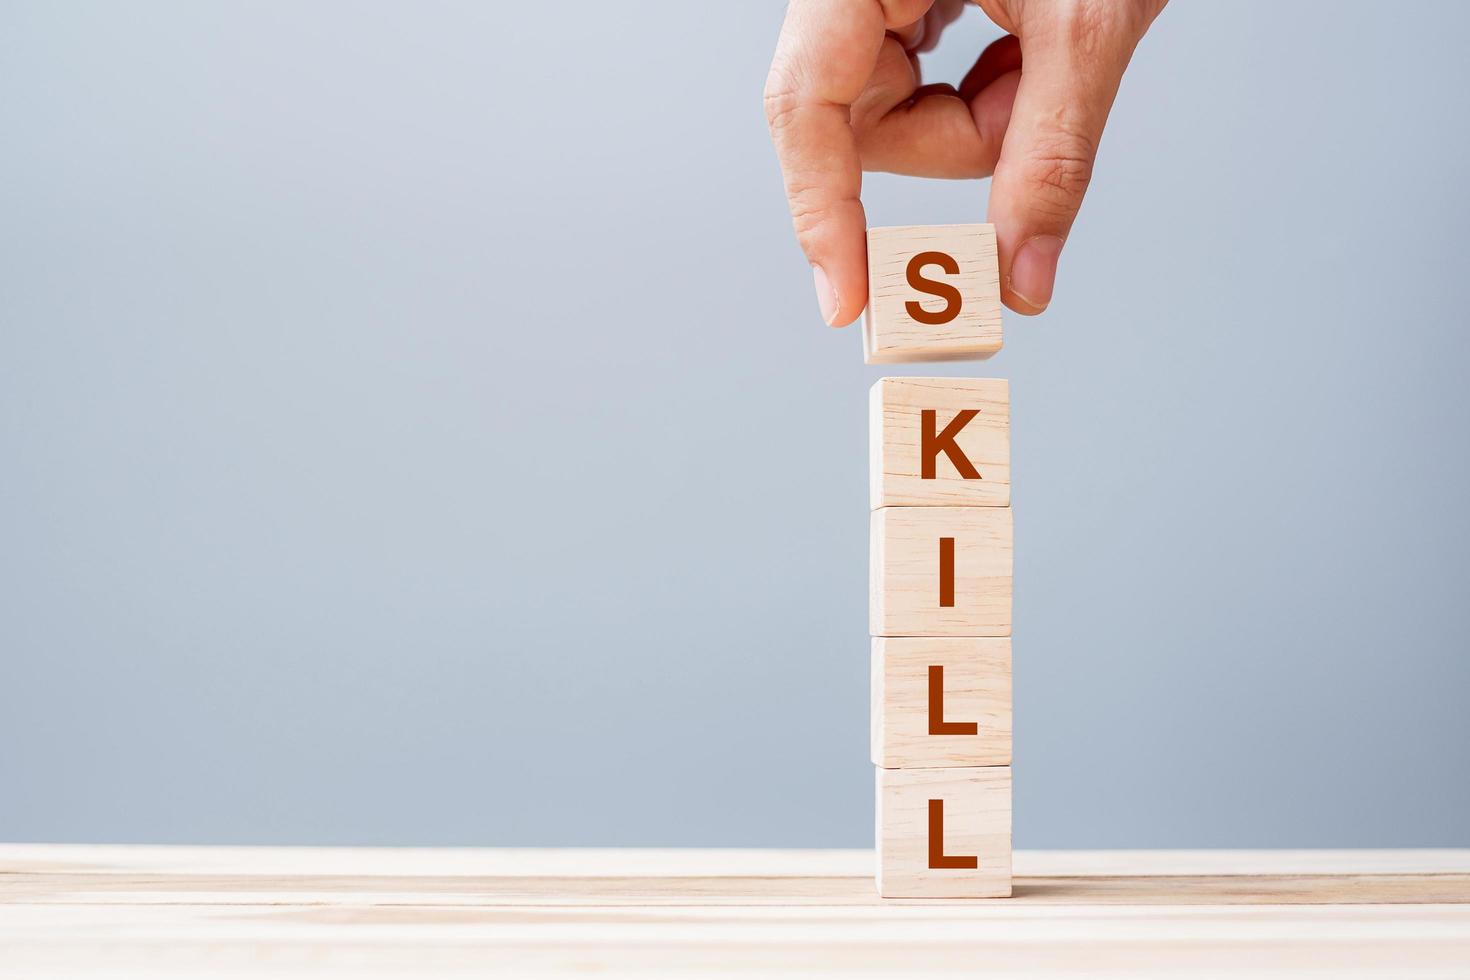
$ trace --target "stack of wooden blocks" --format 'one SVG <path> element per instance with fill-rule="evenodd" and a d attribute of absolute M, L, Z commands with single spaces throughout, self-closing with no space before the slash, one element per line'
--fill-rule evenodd
<path fill-rule="evenodd" d="M 1011 635 L 1013 536 L 1011 511 L 1008 384 L 1003 379 L 883 378 L 871 389 L 871 512 L 872 757 L 877 769 L 878 890 L 883 897 L 1003 897 L 1011 893 L 1012 708 Z M 865 355 L 869 364 L 984 358 L 999 350 L 1002 338 L 995 233 L 990 224 L 872 229 L 869 233 L 869 304 L 864 323 Z"/>

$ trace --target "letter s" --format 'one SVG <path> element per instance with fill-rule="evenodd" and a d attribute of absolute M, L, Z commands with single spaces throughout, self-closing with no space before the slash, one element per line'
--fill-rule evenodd
<path fill-rule="evenodd" d="M 909 285 L 920 292 L 942 298 L 947 302 L 944 308 L 936 312 L 927 311 L 919 302 L 911 300 L 905 303 L 906 312 L 916 321 L 928 325 L 940 325 L 950 322 L 958 316 L 962 305 L 962 298 L 958 289 L 950 283 L 926 278 L 921 270 L 928 265 L 937 265 L 950 275 L 959 275 L 958 261 L 944 252 L 929 251 L 916 254 L 907 265 L 906 276 Z"/>

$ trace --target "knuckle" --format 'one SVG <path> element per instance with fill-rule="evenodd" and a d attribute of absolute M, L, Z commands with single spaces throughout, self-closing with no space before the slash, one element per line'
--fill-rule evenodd
<path fill-rule="evenodd" d="M 824 192 L 817 185 L 798 180 L 788 182 L 787 192 L 790 212 L 794 230 L 799 240 L 804 242 L 808 237 L 825 219 L 827 211 Z"/>
<path fill-rule="evenodd" d="M 1074 50 L 1093 57 L 1108 58 L 1120 51 L 1130 51 L 1147 30 L 1162 4 L 1155 0 L 1065 0 L 1057 9 L 1058 27 L 1064 41 Z"/>
<path fill-rule="evenodd" d="M 1060 27 L 1068 38 L 1075 41 L 1085 41 L 1099 39 L 1121 31 L 1130 30 L 1137 15 L 1137 3 L 1112 0 L 1064 0 L 1056 9 Z"/>
<path fill-rule="evenodd" d="M 1023 178 L 1027 187 L 1036 195 L 1041 206 L 1055 208 L 1060 214 L 1075 210 L 1091 180 L 1095 150 L 1094 141 L 1076 129 L 1060 128 L 1038 140 L 1023 161 Z"/>
<path fill-rule="evenodd" d="M 765 115 L 771 133 L 778 133 L 789 127 L 798 112 L 800 102 L 796 87 L 785 72 L 773 68 L 768 76 L 763 93 L 763 100 Z"/>

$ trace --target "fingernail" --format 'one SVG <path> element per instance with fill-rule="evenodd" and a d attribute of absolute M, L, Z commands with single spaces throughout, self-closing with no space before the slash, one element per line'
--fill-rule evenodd
<path fill-rule="evenodd" d="M 1040 235 L 1029 239 L 1020 246 L 1013 259 L 1008 284 L 1011 291 L 1039 312 L 1047 307 L 1051 301 L 1059 256 L 1064 243 L 1060 237 L 1049 235 Z"/>
<path fill-rule="evenodd" d="M 840 305 L 837 295 L 821 265 L 813 265 L 813 275 L 815 288 L 821 312 L 825 323 L 832 326 L 838 313 Z"/>

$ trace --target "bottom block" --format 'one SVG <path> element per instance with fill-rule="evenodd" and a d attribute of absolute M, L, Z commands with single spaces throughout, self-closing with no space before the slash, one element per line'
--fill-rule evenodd
<path fill-rule="evenodd" d="M 1008 897 L 1011 893 L 1011 770 L 1010 766 L 939 769 L 877 769 L 877 809 L 878 891 L 882 897 L 951 898 Z"/>

